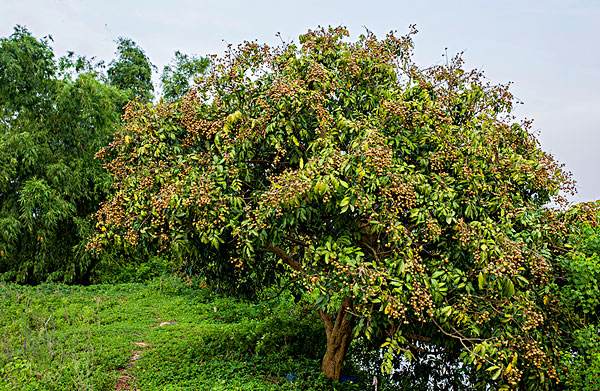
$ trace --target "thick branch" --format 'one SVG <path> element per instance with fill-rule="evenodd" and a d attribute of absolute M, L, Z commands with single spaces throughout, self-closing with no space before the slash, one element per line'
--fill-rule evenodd
<path fill-rule="evenodd" d="M 424 336 L 412 333 L 414 334 L 408 334 L 408 338 L 418 341 L 425 342 L 430 342 L 432 338 L 427 336 Z"/>
<path fill-rule="evenodd" d="M 308 244 L 299 240 L 289 236 L 286 236 L 283 238 L 293 243 L 303 247 L 308 247 Z"/>
<path fill-rule="evenodd" d="M 325 327 L 326 334 L 328 338 L 330 337 L 331 333 L 333 330 L 334 326 L 333 322 L 331 318 L 327 313 L 322 310 L 319 310 L 319 315 L 322 320 L 323 320 Z"/>
<path fill-rule="evenodd" d="M 348 311 L 352 307 L 352 302 L 349 297 L 345 297 L 342 303 L 335 320 L 335 325 L 333 326 L 337 331 L 342 327 L 346 327 L 349 322 Z"/>
<path fill-rule="evenodd" d="M 282 249 L 276 246 L 272 245 L 267 245 L 266 249 L 277 256 L 283 261 L 295 270 L 297 271 L 301 271 L 302 267 L 299 262 L 298 262 L 291 257 Z"/>

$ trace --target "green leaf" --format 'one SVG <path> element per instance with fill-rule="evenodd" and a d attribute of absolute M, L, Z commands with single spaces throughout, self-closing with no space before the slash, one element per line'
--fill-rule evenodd
<path fill-rule="evenodd" d="M 340 201 L 340 206 L 343 207 L 348 205 L 350 201 L 350 198 L 348 197 L 346 197 Z"/>
<path fill-rule="evenodd" d="M 494 374 L 492 375 L 491 379 L 493 380 L 497 380 L 500 376 L 502 373 L 502 368 L 498 368 Z"/>
<path fill-rule="evenodd" d="M 512 281 L 508 278 L 506 278 L 505 280 L 504 278 L 503 289 L 503 295 L 508 298 L 512 297 L 514 295 L 515 291 L 514 285 Z"/>
<path fill-rule="evenodd" d="M 478 286 L 480 290 L 483 290 L 485 285 L 485 278 L 481 271 L 478 276 Z"/>

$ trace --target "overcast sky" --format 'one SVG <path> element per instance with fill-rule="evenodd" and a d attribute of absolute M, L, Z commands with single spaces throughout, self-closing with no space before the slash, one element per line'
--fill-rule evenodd
<path fill-rule="evenodd" d="M 226 44 L 254 39 L 274 43 L 279 41 L 274 35 L 279 31 L 287 41 L 318 25 L 347 25 L 354 36 L 364 32 L 364 26 L 380 35 L 394 29 L 404 34 L 410 24 L 416 24 L 420 32 L 416 38 L 415 58 L 419 64 L 428 65 L 441 62 L 446 46 L 450 55 L 464 50 L 467 66 L 483 69 L 491 80 L 497 82 L 514 81 L 513 93 L 526 103 L 519 107 L 518 115 L 535 119 L 534 128 L 538 131 L 544 149 L 554 154 L 576 178 L 579 192 L 572 200 L 577 201 L 600 199 L 600 51 L 600 0 L 562 1 L 493 0 L 469 1 L 403 1 L 347 0 L 343 1 L 179 0 L 162 1 L 156 0 L 0 0 L 0 36 L 9 35 L 16 24 L 26 25 L 36 36 L 51 34 L 54 40 L 54 47 L 60 55 L 71 49 L 79 54 L 109 60 L 114 57 L 115 39 L 120 36 L 132 38 L 144 49 L 159 70 L 171 59 L 175 50 L 198 55 L 223 52 Z"/>

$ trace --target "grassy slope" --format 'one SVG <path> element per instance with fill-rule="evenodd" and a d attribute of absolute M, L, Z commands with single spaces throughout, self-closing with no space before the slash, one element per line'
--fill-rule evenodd
<path fill-rule="evenodd" d="M 118 379 L 122 383 L 126 380 L 140 390 L 294 390 L 350 389 L 351 384 L 329 384 L 318 374 L 319 360 L 323 344 L 320 326 L 311 315 L 300 312 L 283 303 L 252 304 L 210 295 L 206 290 L 189 288 L 174 279 L 163 279 L 147 284 L 98 285 L 87 287 L 44 285 L 33 287 L 0 284 L 0 389 L 35 390 L 114 390 Z M 289 373 L 296 380 L 288 382 Z M 163 322 L 176 323 L 159 326 Z"/>

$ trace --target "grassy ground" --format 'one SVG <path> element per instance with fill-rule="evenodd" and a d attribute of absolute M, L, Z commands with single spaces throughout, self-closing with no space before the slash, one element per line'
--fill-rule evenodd
<path fill-rule="evenodd" d="M 99 285 L 86 287 L 47 285 L 32 287 L 0 284 L 0 390 L 113 390 L 117 389 L 162 390 L 297 390 L 358 389 L 358 385 L 329 383 L 321 377 L 318 370 L 323 344 L 322 330 L 311 314 L 300 312 L 284 300 L 260 304 L 254 304 L 212 295 L 204 289 L 188 287 L 176 279 L 158 279 L 148 284 Z"/>

